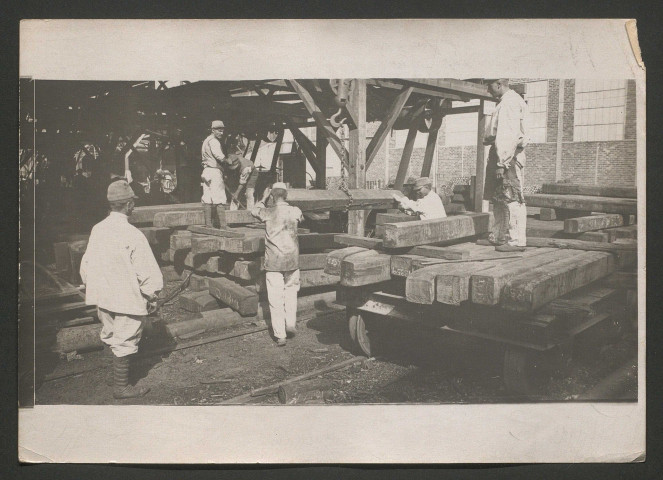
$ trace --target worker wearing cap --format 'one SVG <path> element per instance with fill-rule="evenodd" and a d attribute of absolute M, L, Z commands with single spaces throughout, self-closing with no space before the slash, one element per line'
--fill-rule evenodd
<path fill-rule="evenodd" d="M 524 180 L 525 154 L 524 150 L 528 142 L 525 125 L 527 110 L 527 106 L 523 98 L 510 88 L 508 79 L 490 79 L 488 86 L 489 92 L 498 102 L 484 138 L 484 144 L 491 145 L 486 170 L 486 181 L 484 198 L 492 199 L 494 204 L 495 229 L 489 237 L 491 242 L 495 244 L 498 251 L 523 251 L 526 244 L 526 221 L 527 215 L 523 192 Z"/>
<path fill-rule="evenodd" d="M 214 120 L 211 125 L 212 133 L 202 142 L 202 162 L 203 170 L 201 176 L 201 183 L 203 191 L 201 201 L 204 207 L 205 221 L 205 226 L 214 227 L 213 217 L 215 212 L 218 219 L 222 218 L 224 206 L 227 202 L 227 199 L 221 166 L 225 158 L 221 145 L 225 128 L 223 122 L 219 120 Z"/>
<path fill-rule="evenodd" d="M 296 329 L 297 293 L 300 287 L 299 256 L 299 248 L 297 235 L 298 223 L 304 220 L 301 210 L 287 203 L 287 188 L 284 183 L 278 182 L 273 185 L 272 189 L 266 189 L 261 199 L 251 211 L 252 215 L 264 222 L 266 231 L 264 268 L 266 272 L 266 282 L 273 332 L 278 346 L 285 346 L 287 336 L 294 336 Z M 271 207 L 266 207 L 265 203 L 270 196 L 273 203 Z"/>
<path fill-rule="evenodd" d="M 224 160 L 231 176 L 235 177 L 237 183 L 237 187 L 233 193 L 233 202 L 230 209 L 234 209 L 233 205 L 237 205 L 243 189 L 246 188 L 246 202 L 247 210 L 252 210 L 255 203 L 255 189 L 258 177 L 258 172 L 253 163 L 248 159 L 239 154 L 231 154 Z"/>
<path fill-rule="evenodd" d="M 412 191 L 417 200 L 412 200 L 404 196 L 394 193 L 393 197 L 407 213 L 419 215 L 422 220 L 441 218 L 447 217 L 446 212 L 440 196 L 432 190 L 430 178 L 422 177 L 415 180 Z"/>
<path fill-rule="evenodd" d="M 141 338 L 144 317 L 155 309 L 158 293 L 163 287 L 163 276 L 144 234 L 127 221 L 132 212 L 136 196 L 126 180 L 122 179 L 109 184 L 107 196 L 111 211 L 107 217 L 92 228 L 86 251 L 81 261 L 80 274 L 86 289 L 86 305 L 97 305 L 98 317 L 102 324 L 101 340 L 110 347 L 113 354 L 114 397 L 119 399 L 137 397 L 146 394 L 150 389 L 129 385 L 130 358 L 138 351 L 138 344 Z"/>

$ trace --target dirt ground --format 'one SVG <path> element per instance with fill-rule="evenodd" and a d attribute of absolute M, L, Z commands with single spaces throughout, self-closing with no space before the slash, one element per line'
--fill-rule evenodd
<path fill-rule="evenodd" d="M 138 362 L 133 380 L 152 390 L 142 398 L 117 401 L 112 398 L 111 357 L 108 351 L 83 353 L 69 361 L 62 358 L 51 373 L 57 374 L 88 370 L 75 376 L 37 383 L 36 404 L 137 404 L 160 405 L 214 405 L 268 385 L 349 359 L 356 358 L 356 354 L 349 338 L 345 312 L 311 315 L 299 321 L 297 335 L 284 347 L 277 347 L 267 330 L 142 359 Z M 532 400 L 508 392 L 502 384 L 503 346 L 485 340 L 409 326 L 385 324 L 379 352 L 375 358 L 323 375 L 330 383 L 323 394 L 308 399 L 308 403 L 347 404 L 370 403 L 506 403 Z M 575 343 L 573 359 L 564 374 L 548 377 L 536 400 L 551 401 L 575 400 L 634 357 L 637 350 L 637 335 L 632 329 L 624 328 L 616 333 L 599 335 L 587 334 Z M 165 307 L 161 316 L 168 322 L 189 316 L 174 303 Z M 203 334 L 184 340 L 188 342 L 232 331 L 241 332 L 257 326 L 248 323 L 226 330 Z M 630 374 L 626 390 L 619 399 L 637 399 L 637 377 Z M 279 404 L 277 395 L 271 394 L 255 398 L 252 403 L 270 405 Z M 164 338 L 146 337 L 141 348 L 152 348 L 165 345 Z"/>

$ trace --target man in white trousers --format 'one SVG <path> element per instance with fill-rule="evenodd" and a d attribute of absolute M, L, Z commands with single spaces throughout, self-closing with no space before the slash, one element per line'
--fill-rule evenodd
<path fill-rule="evenodd" d="M 114 398 L 119 399 L 138 397 L 146 394 L 150 388 L 129 386 L 130 359 L 137 351 L 143 328 L 144 317 L 155 310 L 159 291 L 164 287 L 162 273 L 144 234 L 127 221 L 132 212 L 136 196 L 126 180 L 122 179 L 109 184 L 107 197 L 111 210 L 110 214 L 92 228 L 87 248 L 81 262 L 80 275 L 86 287 L 86 305 L 97 305 L 98 317 L 102 324 L 101 340 L 110 347 L 113 355 Z"/>
<path fill-rule="evenodd" d="M 299 254 L 299 248 L 297 235 L 298 225 L 304 219 L 301 210 L 287 203 L 287 188 L 284 183 L 278 182 L 273 185 L 272 189 L 266 189 L 261 199 L 251 211 L 252 215 L 265 223 L 266 234 L 265 241 L 265 255 L 264 266 L 266 273 L 266 282 L 273 332 L 277 346 L 286 346 L 286 336 L 294 336 L 296 329 L 297 293 L 300 287 Z M 266 200 L 272 197 L 272 206 L 266 207 Z"/>
<path fill-rule="evenodd" d="M 489 81 L 488 88 L 490 93 L 498 101 L 483 143 L 491 146 L 486 169 L 485 199 L 492 199 L 494 206 L 495 229 L 489 237 L 491 242 L 496 245 L 496 250 L 511 252 L 523 251 L 526 244 L 526 222 L 527 214 L 523 191 L 524 184 L 525 148 L 528 142 L 525 123 L 526 122 L 527 106 L 522 97 L 510 88 L 508 79 L 494 79 Z"/>

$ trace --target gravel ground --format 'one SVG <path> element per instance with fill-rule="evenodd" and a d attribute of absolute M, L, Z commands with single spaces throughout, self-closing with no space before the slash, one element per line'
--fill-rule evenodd
<path fill-rule="evenodd" d="M 267 330 L 143 359 L 138 364 L 134 380 L 152 390 L 143 398 L 117 401 L 112 398 L 110 356 L 103 352 L 84 353 L 68 362 L 63 359 L 55 368 L 54 373 L 80 368 L 97 368 L 79 375 L 47 382 L 37 386 L 36 404 L 137 404 L 160 405 L 213 405 L 271 384 L 356 357 L 347 332 L 347 322 L 343 311 L 300 319 L 297 335 L 284 347 L 277 347 Z M 377 358 L 357 363 L 349 367 L 322 375 L 331 383 L 324 392 L 305 396 L 304 403 L 350 404 L 365 403 L 493 403 L 531 401 L 505 391 L 502 379 L 503 349 L 497 344 L 464 336 L 439 333 L 396 325 L 385 325 L 385 335 Z M 617 334 L 605 335 L 599 344 L 579 337 L 571 364 L 564 375 L 549 378 L 538 399 L 545 401 L 573 400 L 634 357 L 637 350 L 637 336 L 632 330 L 624 329 Z M 164 322 L 178 321 L 190 315 L 179 308 L 176 302 L 162 309 L 161 317 Z M 632 376 L 621 398 L 637 398 L 637 378 Z M 273 394 L 255 398 L 253 404 L 279 404 L 277 396 Z M 163 338 L 146 338 L 143 347 L 151 348 L 165 345 Z M 248 323 L 214 334 L 245 330 L 256 326 Z M 189 342 L 204 338 L 208 333 L 185 340 Z"/>

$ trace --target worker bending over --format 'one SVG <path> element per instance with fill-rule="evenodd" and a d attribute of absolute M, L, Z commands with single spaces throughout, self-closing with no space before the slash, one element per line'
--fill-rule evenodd
<path fill-rule="evenodd" d="M 80 274 L 86 289 L 86 305 L 97 305 L 98 317 L 102 324 L 101 340 L 110 347 L 113 354 L 114 397 L 118 399 L 138 397 L 147 393 L 149 388 L 129 386 L 130 359 L 137 351 L 143 328 L 144 317 L 155 310 L 158 293 L 163 287 L 163 276 L 144 234 L 127 221 L 134 208 L 134 192 L 125 180 L 117 180 L 109 185 L 106 195 L 112 212 L 92 229 L 86 251 L 81 261 Z"/>
<path fill-rule="evenodd" d="M 399 202 L 400 207 L 407 213 L 413 215 L 419 215 L 420 219 L 424 220 L 442 218 L 447 216 L 440 196 L 432 190 L 430 178 L 422 177 L 416 180 L 412 190 L 417 200 L 411 200 L 404 196 L 394 193 L 393 198 Z"/>
<path fill-rule="evenodd" d="M 258 177 L 258 172 L 253 163 L 248 159 L 239 154 L 231 154 L 225 159 L 225 163 L 228 167 L 229 172 L 228 176 L 233 178 L 233 183 L 237 183 L 237 187 L 232 194 L 233 198 L 230 209 L 234 210 L 238 208 L 240 203 L 240 196 L 245 188 L 247 210 L 252 210 L 255 204 L 255 189 Z"/>
<path fill-rule="evenodd" d="M 484 139 L 484 144 L 491 145 L 486 170 L 486 180 L 484 198 L 492 199 L 494 204 L 495 229 L 489 238 L 498 251 L 523 251 L 526 244 L 526 222 L 527 214 L 523 191 L 524 184 L 525 148 L 528 142 L 525 126 L 527 106 L 522 97 L 510 88 L 508 79 L 494 79 L 488 85 L 489 92 L 498 101 Z"/>
<path fill-rule="evenodd" d="M 301 210 L 286 203 L 287 192 L 285 183 L 278 182 L 273 185 L 272 189 L 266 189 L 261 199 L 251 211 L 252 215 L 265 223 L 266 232 L 264 268 L 266 272 L 266 282 L 273 332 L 277 345 L 283 347 L 286 343 L 286 336 L 294 336 L 296 329 L 297 293 L 300 287 L 299 254 L 299 248 L 297 235 L 298 223 L 304 220 Z M 270 196 L 272 200 L 272 206 L 266 208 L 265 202 Z"/>
<path fill-rule="evenodd" d="M 222 121 L 214 120 L 211 127 L 212 133 L 202 142 L 202 162 L 203 170 L 201 176 L 201 183 L 203 191 L 201 201 L 204 207 L 205 221 L 205 225 L 209 227 L 214 227 L 214 213 L 221 227 L 220 217 L 222 219 L 224 206 L 227 202 L 227 199 L 221 166 L 225 158 L 221 145 L 225 127 Z"/>

